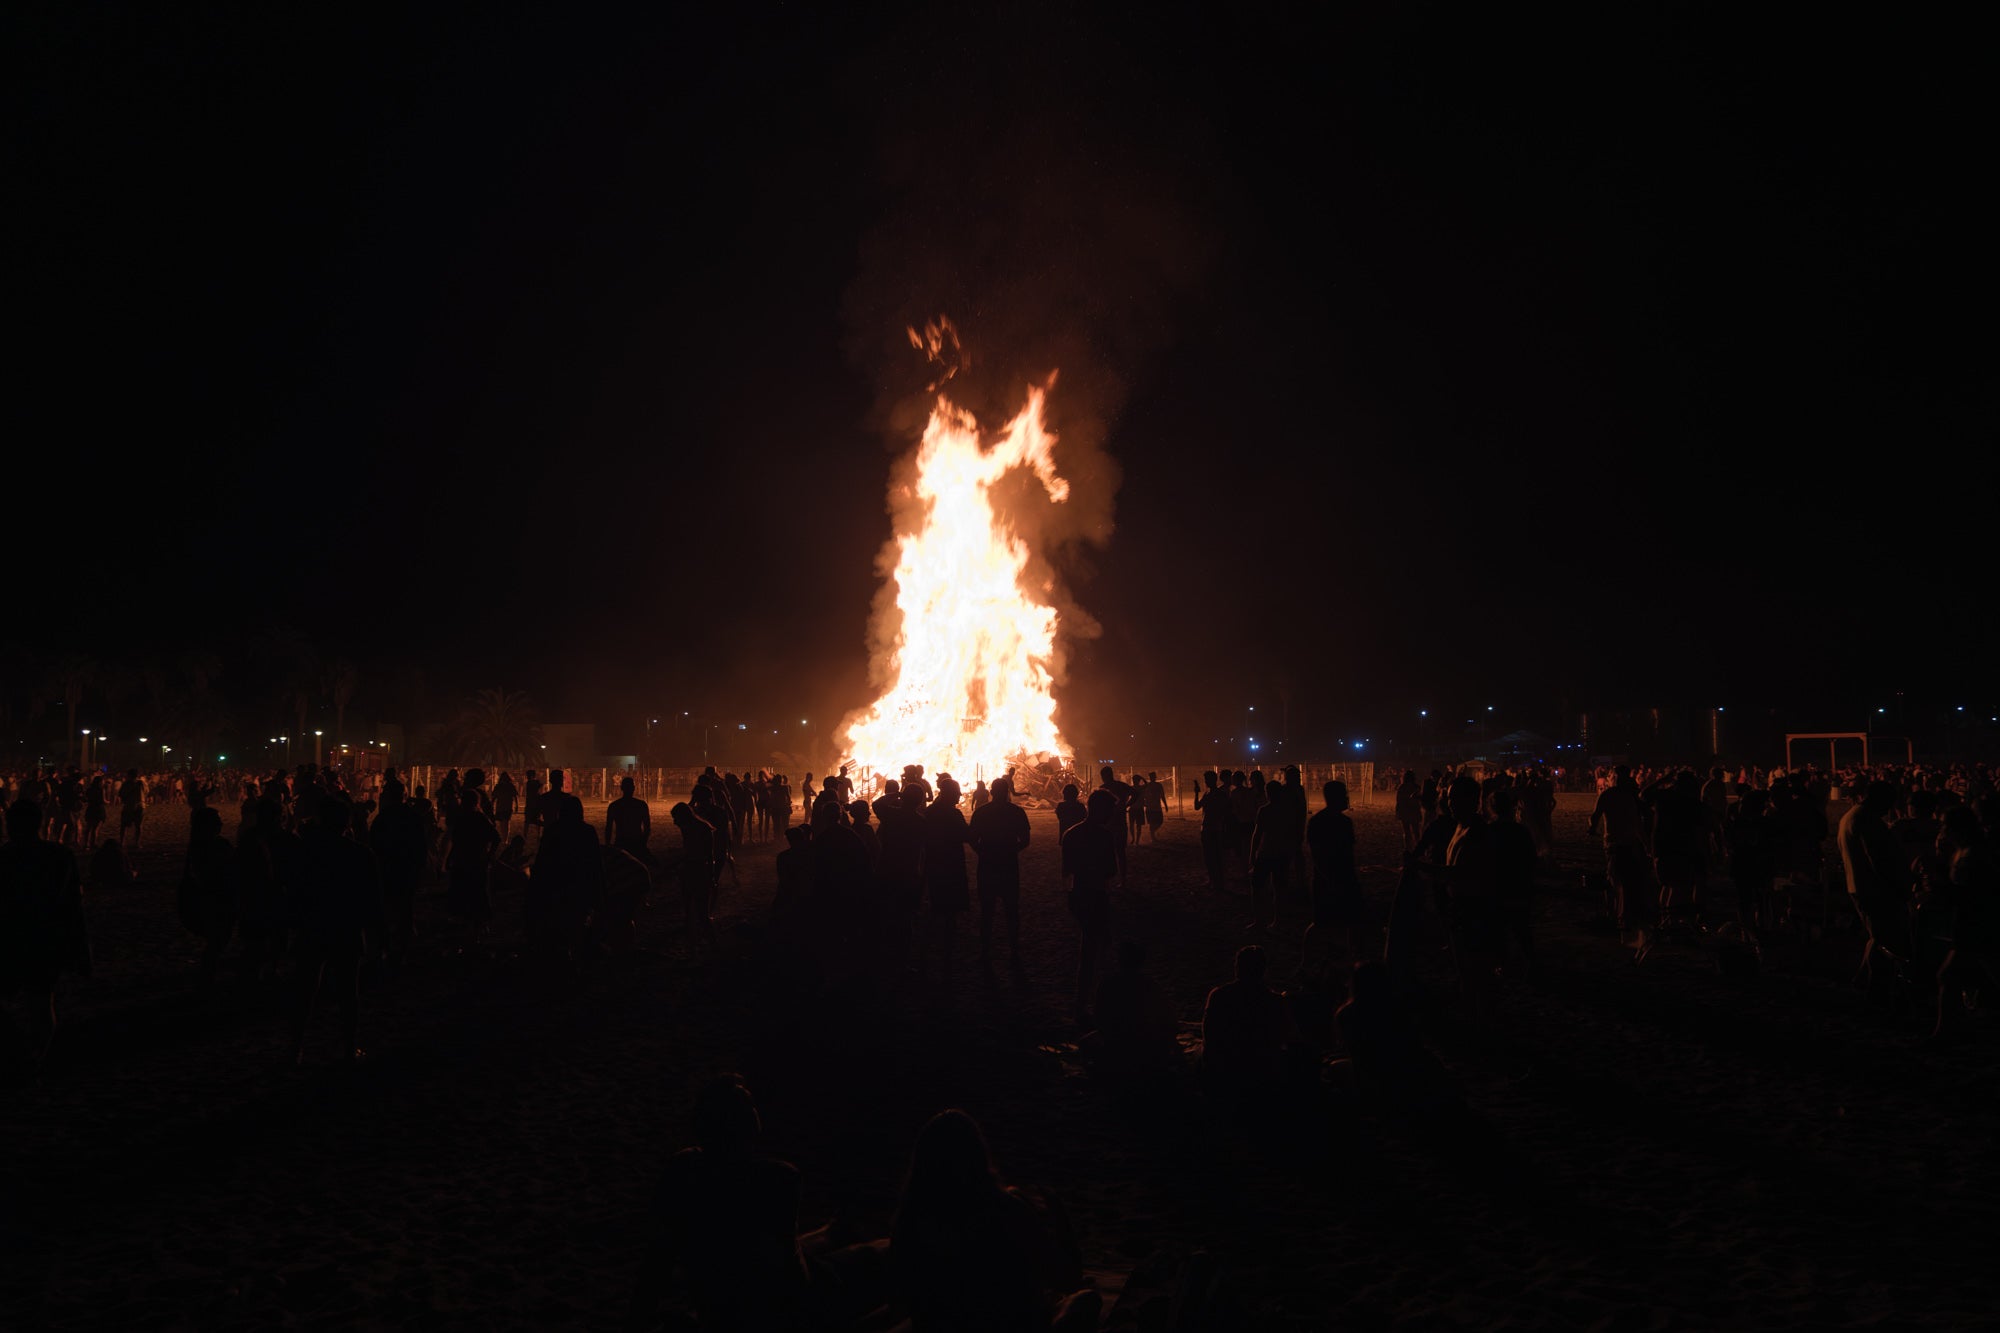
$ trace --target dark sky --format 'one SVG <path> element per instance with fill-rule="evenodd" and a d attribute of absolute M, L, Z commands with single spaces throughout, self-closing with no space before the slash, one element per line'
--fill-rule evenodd
<path fill-rule="evenodd" d="M 896 352 L 903 318 L 951 313 L 998 403 L 1061 360 L 1057 424 L 1119 474 L 1110 540 L 1053 543 L 1049 554 L 1104 633 L 1073 653 L 1067 725 L 1087 743 L 1148 722 L 1179 743 L 1289 696 L 1298 743 L 1489 702 L 1546 727 L 1561 706 L 1806 700 L 1843 725 L 1885 693 L 1992 692 L 1993 493 L 1986 336 L 1972 196 L 1985 161 L 1968 32 L 1911 14 L 1840 27 L 1834 17 L 1628 7 L 1556 19 L 1403 5 L 1345 20 L 1306 20 L 1288 6 L 1012 6 L 981 19 L 936 6 L 730 6 L 616 22 L 545 8 L 423 6 L 389 18 L 287 7 L 38 6 L 17 46 L 29 64 L 8 166 L 23 235 L 8 270 L 17 331 L 10 526 L 41 615 L 36 650 L 80 645 L 108 660 L 215 645 L 238 697 L 263 697 L 247 646 L 278 622 L 364 664 L 359 710 L 382 716 L 411 668 L 442 696 L 495 684 L 532 690 L 548 717 L 611 719 L 660 711 L 831 716 L 865 701 L 866 629 L 890 463 L 905 448 L 921 367 Z"/>

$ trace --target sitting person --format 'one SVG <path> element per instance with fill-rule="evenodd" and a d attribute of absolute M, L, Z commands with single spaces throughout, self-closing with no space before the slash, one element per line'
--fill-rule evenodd
<path fill-rule="evenodd" d="M 1283 1051 L 1293 1035 L 1291 1012 L 1283 996 L 1265 986 L 1266 957 L 1262 947 L 1251 945 L 1240 949 L 1235 956 L 1235 979 L 1211 989 L 1204 1007 L 1201 1062 L 1202 1077 L 1211 1089 L 1230 1099 L 1243 1100 L 1270 1093 L 1279 1083 Z"/>
<path fill-rule="evenodd" d="M 1117 948 L 1118 966 L 1099 984 L 1096 1012 L 1098 1050 L 1105 1074 L 1118 1081 L 1179 1072 L 1182 1067 L 1178 1012 L 1163 986 L 1144 971 L 1145 947 L 1135 940 L 1123 940 Z"/>
<path fill-rule="evenodd" d="M 1393 1105 L 1428 1112 L 1444 1109 L 1456 1101 L 1447 1073 L 1435 1055 L 1424 1044 L 1412 1018 L 1396 996 L 1388 966 L 1374 959 L 1355 964 L 1350 997 L 1335 1014 L 1336 1027 L 1349 1057 L 1339 1064 L 1356 1079 L 1362 1090 L 1380 1095 Z"/>
<path fill-rule="evenodd" d="M 99 891 L 112 888 L 129 887 L 136 881 L 136 873 L 121 843 L 115 839 L 105 838 L 100 844 L 90 863 L 89 883 L 91 888 Z"/>
<path fill-rule="evenodd" d="M 979 1126 L 962 1109 L 938 1113 L 918 1135 L 894 1227 L 890 1253 L 896 1280 L 907 1303 L 912 1333 L 1030 1333 L 1095 1327 L 1101 1304 L 1096 1293 L 1081 1288 L 1081 1259 L 1062 1216 L 1051 1202 L 1008 1187 L 1001 1181 Z"/>
<path fill-rule="evenodd" d="M 809 1259 L 797 1231 L 801 1179 L 796 1166 L 758 1151 L 761 1122 L 749 1090 L 736 1075 L 719 1075 L 700 1090 L 694 1114 L 696 1144 L 671 1158 L 655 1196 L 651 1253 L 643 1262 L 628 1320 L 632 1327 L 655 1327 L 668 1273 L 677 1265 L 687 1279 L 692 1307 L 700 1326 L 754 1333 L 839 1328 L 881 1305 L 887 1292 L 880 1246 L 853 1246 Z"/>

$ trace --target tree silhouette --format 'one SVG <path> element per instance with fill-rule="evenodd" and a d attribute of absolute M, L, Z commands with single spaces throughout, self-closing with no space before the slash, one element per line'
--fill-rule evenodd
<path fill-rule="evenodd" d="M 328 664 L 325 672 L 324 683 L 335 710 L 335 735 L 334 740 L 336 749 L 344 740 L 344 714 L 358 684 L 358 669 L 352 661 L 344 658 L 337 658 Z"/>
<path fill-rule="evenodd" d="M 524 767 L 539 757 L 542 728 L 529 694 L 494 688 L 479 691 L 460 711 L 447 735 L 447 747 L 459 763 L 494 763 Z"/>
<path fill-rule="evenodd" d="M 65 761 L 72 765 L 80 761 L 80 745 L 81 737 L 79 720 L 86 691 L 95 688 L 100 676 L 99 666 L 94 659 L 82 654 L 66 654 L 54 660 L 49 667 L 49 679 L 53 688 L 60 692 L 64 703 Z"/>

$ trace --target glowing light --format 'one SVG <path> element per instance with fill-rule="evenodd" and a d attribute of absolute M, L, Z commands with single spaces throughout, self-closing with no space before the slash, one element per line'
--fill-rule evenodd
<path fill-rule="evenodd" d="M 1010 521 L 994 507 L 993 488 L 1016 469 L 1031 470 L 1052 502 L 1066 502 L 1070 486 L 1055 470 L 1052 452 L 1056 439 L 1043 422 L 1044 388 L 1030 388 L 1024 408 L 986 447 L 973 416 L 938 397 L 918 449 L 914 488 L 922 512 L 917 530 L 897 536 L 893 577 L 900 621 L 885 673 L 886 687 L 874 704 L 845 723 L 844 744 L 852 763 L 893 772 L 906 763 L 922 763 L 936 770 L 997 772 L 1011 762 L 1070 761 L 1071 751 L 1055 726 L 1053 694 L 1057 611 L 1021 581 L 1030 554 Z"/>

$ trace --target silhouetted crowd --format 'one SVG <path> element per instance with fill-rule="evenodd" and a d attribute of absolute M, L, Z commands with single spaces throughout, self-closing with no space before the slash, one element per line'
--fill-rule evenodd
<path fill-rule="evenodd" d="M 1136 941 L 1117 939 L 1115 905 L 1131 888 L 1132 845 L 1160 833 L 1167 801 L 1159 776 L 1102 769 L 1090 790 L 1069 774 L 1054 804 L 1018 798 L 1013 771 L 965 794 L 953 776 L 911 765 L 864 799 L 846 769 L 793 789 L 785 774 L 702 772 L 657 831 L 629 776 L 596 825 L 560 771 L 449 771 L 433 793 L 390 770 L 357 794 L 339 771 L 308 765 L 269 775 L 19 773 L 7 779 L 7 845 L 0 852 L 0 989 L 10 998 L 31 1078 L 51 1050 L 60 977 L 91 970 L 82 872 L 96 893 L 131 884 L 148 808 L 184 800 L 190 831 L 173 910 L 201 947 L 200 985 L 211 989 L 231 965 L 287 1018 L 291 1059 L 307 1061 L 315 1012 L 333 1010 L 340 1058 L 362 1059 L 362 972 L 372 959 L 392 978 L 410 964 L 419 893 L 439 885 L 462 953 L 493 949 L 497 901 L 519 901 L 521 959 L 554 982 L 617 966 L 635 950 L 637 916 L 654 894 L 677 895 L 688 939 L 713 940 L 718 899 L 747 847 L 775 845 L 776 894 L 767 919 L 740 926 L 799 994 L 836 1004 L 908 974 L 950 992 L 970 933 L 980 969 L 1021 964 L 1022 856 L 1039 834 L 1056 840 L 1060 894 L 1074 927 L 1073 1015 L 1087 1056 L 1119 1096 L 1144 1107 L 1192 1094 L 1224 1112 L 1254 1117 L 1288 1101 L 1332 1095 L 1419 1118 L 1463 1115 L 1450 1075 L 1421 1039 L 1413 1008 L 1421 972 L 1443 956 L 1459 994 L 1476 1001 L 1538 966 L 1534 925 L 1556 841 L 1557 774 L 1543 765 L 1392 774 L 1403 862 L 1386 915 L 1364 901 L 1346 783 L 1325 781 L 1313 809 L 1299 771 L 1207 771 L 1193 801 L 1208 892 L 1248 905 L 1247 940 L 1191 1032 Z M 1781 937 L 1856 922 L 1864 941 L 1855 980 L 1920 1000 L 1941 1037 L 2000 989 L 2000 867 L 1993 850 L 2000 800 L 1985 766 L 1778 770 L 1615 767 L 1597 787 L 1588 830 L 1605 858 L 1586 878 L 1616 939 L 1641 962 L 1656 948 L 1694 941 L 1740 971 Z M 738 1079 L 705 1089 L 696 1108 L 696 1143 L 669 1166 L 656 1212 L 660 1261 L 641 1282 L 634 1310 L 652 1310 L 666 1265 L 680 1264 L 705 1324 L 736 1328 L 835 1327 L 889 1306 L 906 1312 L 916 1330 L 1091 1327 L 1097 1310 L 1056 1202 L 1003 1184 L 979 1128 L 960 1111 L 941 1114 L 918 1138 L 891 1238 L 797 1237 L 798 1172 L 758 1152 L 756 1107 Z M 1296 984 L 1282 993 L 1266 981 L 1273 949 L 1297 961 Z M 223 835 L 223 801 L 236 805 L 235 839 Z"/>

